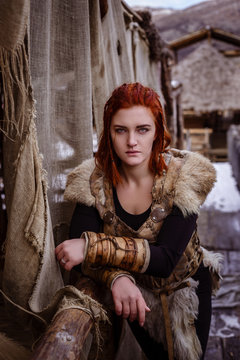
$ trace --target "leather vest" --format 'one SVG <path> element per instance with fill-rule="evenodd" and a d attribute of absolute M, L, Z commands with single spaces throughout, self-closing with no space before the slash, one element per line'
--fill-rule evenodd
<path fill-rule="evenodd" d="M 95 205 L 103 222 L 103 232 L 108 235 L 133 237 L 140 238 L 144 238 L 148 240 L 150 244 L 154 244 L 165 219 L 171 212 L 173 207 L 175 188 L 175 184 L 182 166 L 185 160 L 184 157 L 175 158 L 170 154 L 166 154 L 165 161 L 169 166 L 167 171 L 164 171 L 162 176 L 155 176 L 152 192 L 152 199 L 151 212 L 148 218 L 137 231 L 133 230 L 116 215 L 113 199 L 112 186 L 104 176 L 101 170 L 96 167 L 91 175 L 90 182 L 91 193 L 95 198 Z M 182 282 L 193 275 L 197 270 L 202 260 L 202 252 L 197 234 L 195 230 L 183 254 L 171 275 L 167 278 L 159 278 L 147 275 L 138 274 L 134 274 L 136 281 L 142 286 L 149 288 L 155 292 L 170 291 L 170 292 L 179 287 Z M 104 197 L 100 196 L 103 190 Z"/>

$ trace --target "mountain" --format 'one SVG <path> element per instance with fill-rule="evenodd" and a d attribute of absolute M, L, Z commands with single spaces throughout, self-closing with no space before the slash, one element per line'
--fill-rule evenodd
<path fill-rule="evenodd" d="M 199 30 L 208 26 L 219 28 L 225 31 L 233 33 L 240 36 L 240 0 L 209 0 L 183 10 L 161 9 L 152 9 L 152 20 L 158 29 L 163 40 L 169 42 L 192 32 Z"/>

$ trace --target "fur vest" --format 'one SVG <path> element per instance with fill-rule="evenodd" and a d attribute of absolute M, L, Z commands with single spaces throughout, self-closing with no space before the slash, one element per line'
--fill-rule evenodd
<path fill-rule="evenodd" d="M 200 207 L 213 186 L 216 178 L 215 170 L 209 160 L 198 154 L 186 151 L 171 150 L 164 156 L 169 169 L 160 177 L 155 177 L 152 193 L 153 199 L 150 216 L 137 232 L 130 228 L 116 216 L 113 202 L 112 187 L 99 169 L 95 167 L 95 159 L 87 160 L 75 169 L 68 177 L 66 190 L 64 196 L 68 200 L 96 207 L 104 224 L 104 233 L 114 235 L 129 236 L 148 239 L 149 243 L 155 243 L 157 235 L 165 219 L 175 204 L 185 216 L 199 213 Z M 200 358 L 201 352 L 201 347 L 193 325 L 198 313 L 198 299 L 195 291 L 197 284 L 191 277 L 197 269 L 201 261 L 211 269 L 213 281 L 213 291 L 218 288 L 220 266 L 219 262 L 220 258 L 219 254 L 213 254 L 202 248 L 195 231 L 182 257 L 171 275 L 168 279 L 160 279 L 145 275 L 134 275 L 141 290 L 151 309 L 144 326 L 156 341 L 165 343 L 165 336 L 163 324 L 163 313 L 159 298 L 156 294 L 163 289 L 168 290 L 168 306 L 174 342 L 174 352 L 179 360 L 185 359 L 196 360 Z M 175 292 L 170 290 L 178 288 Z M 187 283 L 191 285 L 185 287 Z"/>

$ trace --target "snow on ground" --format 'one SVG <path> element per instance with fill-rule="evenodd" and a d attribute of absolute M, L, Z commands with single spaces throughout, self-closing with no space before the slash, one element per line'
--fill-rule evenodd
<path fill-rule="evenodd" d="M 232 174 L 232 169 L 230 164 L 226 162 L 227 163 L 215 163 L 213 164 L 216 170 L 217 174 L 217 181 L 214 187 L 208 196 L 203 206 L 203 209 L 210 208 L 210 207 L 223 212 L 235 212 L 240 211 L 240 193 L 237 187 L 236 182 Z"/>
<path fill-rule="evenodd" d="M 223 314 L 217 313 L 213 316 L 212 321 L 212 325 L 210 331 L 210 336 L 215 336 L 219 337 L 224 338 L 235 336 L 239 333 L 240 327 L 239 319 L 237 315 L 238 314 L 232 314 L 230 315 L 222 313 Z M 217 314 L 217 319 L 216 317 Z"/>

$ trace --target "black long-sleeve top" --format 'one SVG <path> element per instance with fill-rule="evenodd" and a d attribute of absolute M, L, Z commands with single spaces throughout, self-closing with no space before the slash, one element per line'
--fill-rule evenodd
<path fill-rule="evenodd" d="M 149 244 L 150 250 L 150 260 L 149 265 L 145 273 L 151 275 L 164 278 L 169 276 L 178 262 L 186 247 L 196 226 L 197 215 L 191 215 L 185 218 L 177 207 L 174 207 L 171 213 L 167 216 L 157 237 L 157 242 L 153 245 Z M 200 283 L 196 291 L 199 301 L 198 318 L 195 322 L 197 333 L 204 353 L 206 349 L 211 317 L 211 276 L 208 268 L 205 268 L 202 262 L 192 278 Z M 72 219 L 70 230 L 70 238 L 76 238 L 81 236 L 82 232 L 86 231 L 101 232 L 103 227 L 103 223 L 97 210 L 93 207 L 88 207 L 81 204 L 77 204 Z M 118 200 L 116 191 L 113 192 L 116 215 L 122 219 L 127 225 L 136 230 L 147 220 L 151 210 L 150 208 L 142 214 L 138 215 L 131 215 L 124 210 Z M 80 270 L 79 266 L 75 269 Z"/>
<path fill-rule="evenodd" d="M 150 250 L 150 261 L 145 274 L 166 278 L 171 274 L 176 265 L 183 253 L 187 245 L 196 226 L 197 215 L 195 214 L 185 217 L 177 207 L 174 207 L 171 213 L 167 216 L 157 237 L 157 242 L 153 245 L 149 244 Z M 86 231 L 101 232 L 102 226 L 103 224 L 98 212 L 94 207 L 89 207 L 82 204 L 77 204 L 72 219 L 70 229 L 70 238 L 76 238 L 81 236 L 82 232 Z M 129 226 L 135 230 L 137 230 L 147 219 L 150 214 L 151 208 L 139 215 L 134 215 L 130 214 L 123 209 L 117 197 L 116 191 L 113 191 L 115 210 L 117 216 Z"/>

